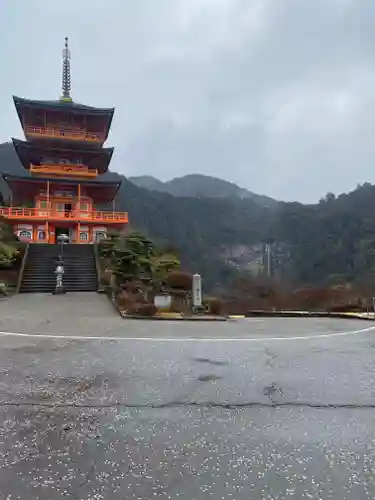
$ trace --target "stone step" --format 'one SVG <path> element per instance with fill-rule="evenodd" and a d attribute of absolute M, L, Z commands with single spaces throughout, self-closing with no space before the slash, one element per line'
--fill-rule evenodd
<path fill-rule="evenodd" d="M 55 273 L 58 257 L 61 251 L 60 245 L 52 245 L 45 244 L 41 245 L 30 245 L 27 257 L 20 289 L 20 293 L 35 292 L 42 292 L 51 293 L 54 289 L 56 285 L 56 277 Z M 68 291 L 96 291 L 98 286 L 97 277 L 96 262 L 93 245 L 65 245 L 63 249 L 64 274 L 63 279 L 64 288 Z"/>

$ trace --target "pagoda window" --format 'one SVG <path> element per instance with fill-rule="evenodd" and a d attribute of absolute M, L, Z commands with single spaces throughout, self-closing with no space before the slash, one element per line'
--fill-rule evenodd
<path fill-rule="evenodd" d="M 41 230 L 38 233 L 38 240 L 44 240 L 46 239 L 46 235 L 45 231 Z"/>
<path fill-rule="evenodd" d="M 39 203 L 39 207 L 42 209 L 47 209 L 47 201 L 45 200 L 40 200 Z"/>
<path fill-rule="evenodd" d="M 86 232 L 80 232 L 80 240 L 87 241 L 88 241 L 88 233 Z"/>
<path fill-rule="evenodd" d="M 65 204 L 63 203 L 58 203 L 57 202 L 56 207 L 57 212 L 64 212 L 65 210 Z"/>
<path fill-rule="evenodd" d="M 80 205 L 80 210 L 83 211 L 88 211 L 89 209 L 89 204 L 86 202 L 81 202 Z"/>

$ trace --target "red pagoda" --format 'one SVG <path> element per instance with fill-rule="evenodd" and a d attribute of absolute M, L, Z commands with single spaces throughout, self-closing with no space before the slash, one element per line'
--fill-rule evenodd
<path fill-rule="evenodd" d="M 41 101 L 12 97 L 27 141 L 13 139 L 13 143 L 19 159 L 30 175 L 20 176 L 2 174 L 12 192 L 12 207 L 0 207 L 0 214 L 13 224 L 15 233 L 21 240 L 33 243 L 57 243 L 59 235 L 66 235 L 66 240 L 71 243 L 88 244 L 106 237 L 107 231 L 111 228 L 121 229 L 129 222 L 127 213 L 99 209 L 113 204 L 121 183 L 98 180 L 99 176 L 107 171 L 114 149 L 103 146 L 108 136 L 115 108 L 103 109 L 75 103 L 71 96 L 70 54 L 66 37 L 63 55 L 62 94 L 58 101 Z"/>

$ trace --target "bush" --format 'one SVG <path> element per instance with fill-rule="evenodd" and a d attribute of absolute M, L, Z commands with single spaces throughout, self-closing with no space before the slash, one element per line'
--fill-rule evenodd
<path fill-rule="evenodd" d="M 192 289 L 193 277 L 192 273 L 184 272 L 172 272 L 168 274 L 165 280 L 166 284 L 171 288 L 179 289 L 189 291 Z"/>
<path fill-rule="evenodd" d="M 157 308 L 152 304 L 138 304 L 127 310 L 128 314 L 139 316 L 152 317 L 157 313 Z"/>
<path fill-rule="evenodd" d="M 209 313 L 215 315 L 219 315 L 223 313 L 224 309 L 224 302 L 220 299 L 213 297 L 211 298 L 207 298 L 203 301 L 204 303 L 207 307 Z"/>
<path fill-rule="evenodd" d="M 122 292 L 116 293 L 115 299 L 116 303 L 121 310 L 126 310 L 129 306 L 131 304 L 131 300 L 129 298 L 129 294 L 124 291 L 120 291 Z"/>
<path fill-rule="evenodd" d="M 106 269 L 107 270 L 102 271 L 100 275 L 101 283 L 104 286 L 109 286 L 111 283 L 111 279 L 112 273 L 110 270 Z"/>
<path fill-rule="evenodd" d="M 139 281 L 133 280 L 135 281 L 130 281 L 119 286 L 124 290 L 125 290 L 129 293 L 135 294 L 139 294 L 139 293 L 143 294 L 143 287 L 141 282 Z"/>
<path fill-rule="evenodd" d="M 362 306 L 359 304 L 354 304 L 348 303 L 350 304 L 346 304 L 334 305 L 332 306 L 327 308 L 327 312 L 346 313 L 346 312 L 359 313 L 366 312 L 366 308 Z"/>
<path fill-rule="evenodd" d="M 6 283 L 2 282 L 0 282 L 0 297 L 3 297 L 7 295 L 8 293 L 8 288 Z"/>
<path fill-rule="evenodd" d="M 2 269 L 6 269 L 11 267 L 16 263 L 20 256 L 20 251 L 14 246 L 1 242 L 0 243 L 0 268 Z"/>

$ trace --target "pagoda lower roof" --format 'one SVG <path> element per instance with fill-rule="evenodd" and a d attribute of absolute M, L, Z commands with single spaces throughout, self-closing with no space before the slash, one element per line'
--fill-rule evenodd
<path fill-rule="evenodd" d="M 47 182 L 50 186 L 57 185 L 62 186 L 67 188 L 80 185 L 85 188 L 87 195 L 98 203 L 108 203 L 114 199 L 121 185 L 121 182 L 100 181 L 92 180 L 60 179 L 52 177 L 45 177 L 19 176 L 3 173 L 2 176 L 12 192 L 15 198 L 28 200 L 33 198 L 39 194 L 41 190 L 46 188 Z"/>
<path fill-rule="evenodd" d="M 37 143 L 24 141 L 12 138 L 12 141 L 17 154 L 23 166 L 27 170 L 29 170 L 30 164 L 39 165 L 46 157 L 75 158 L 79 157 L 82 161 L 82 163 L 86 165 L 91 169 L 97 169 L 100 174 L 105 173 L 107 170 L 113 154 L 114 148 L 66 148 L 49 145 L 44 146 Z"/>

